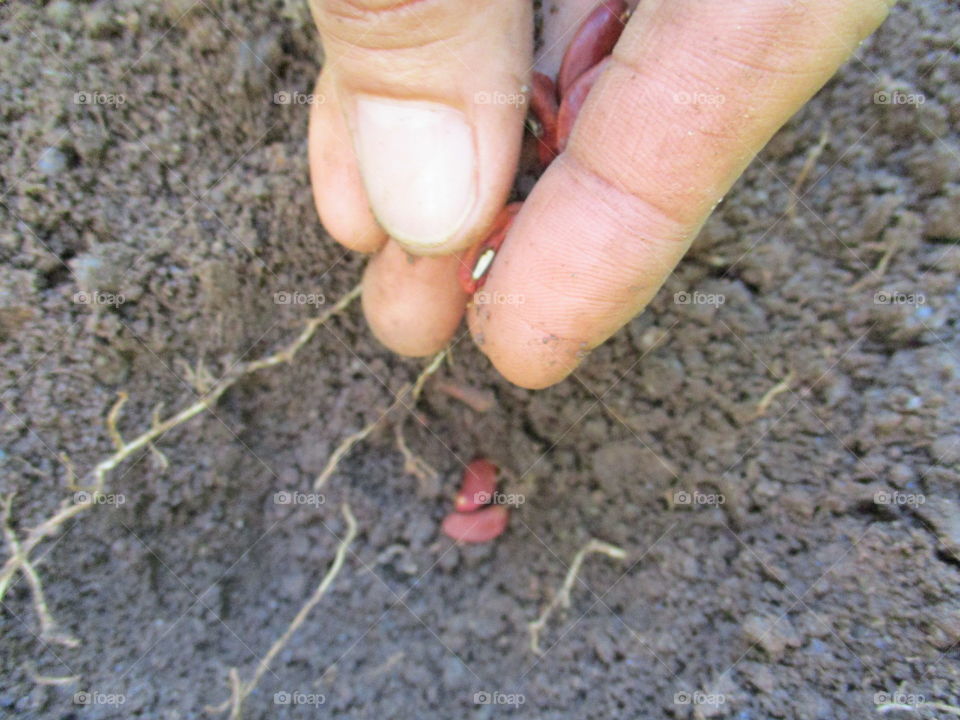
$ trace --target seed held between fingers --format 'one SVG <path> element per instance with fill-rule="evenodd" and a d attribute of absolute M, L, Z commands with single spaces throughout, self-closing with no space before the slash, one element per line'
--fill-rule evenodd
<path fill-rule="evenodd" d="M 532 78 L 532 86 L 530 98 L 530 104 L 531 112 L 538 126 L 537 138 L 537 154 L 542 168 L 546 168 L 557 155 L 557 122 L 558 104 L 556 87 L 554 83 L 549 77 L 542 73 L 534 71 Z"/>
<path fill-rule="evenodd" d="M 462 258 L 458 274 L 458 279 L 463 290 L 472 295 L 485 284 L 486 276 L 495 257 L 496 252 L 503 243 L 516 215 L 520 209 L 523 203 L 516 202 L 506 206 L 497 217 L 490 233 L 486 239 L 469 249 Z"/>
<path fill-rule="evenodd" d="M 611 53 L 619 38 L 630 13 L 629 6 L 622 0 L 604 0 L 588 15 L 578 28 L 566 50 L 557 76 L 557 90 L 560 98 L 564 97 L 579 77 Z"/>
<path fill-rule="evenodd" d="M 565 148 L 577 117 L 592 88 L 609 63 L 609 59 L 604 59 L 582 74 L 568 89 L 563 98 L 557 116 L 556 131 L 557 150 L 562 153 Z"/>
<path fill-rule="evenodd" d="M 579 26 L 564 56 L 556 84 L 547 75 L 533 71 L 528 128 L 537 141 L 537 156 L 543 171 L 564 150 L 577 117 L 592 87 L 607 65 L 609 55 L 619 38 L 631 11 L 624 0 L 602 0 Z M 506 207 L 496 219 L 488 237 L 468 250 L 462 258 L 458 279 L 463 290 L 470 296 L 481 288 L 511 225 L 522 203 L 513 203 Z"/>

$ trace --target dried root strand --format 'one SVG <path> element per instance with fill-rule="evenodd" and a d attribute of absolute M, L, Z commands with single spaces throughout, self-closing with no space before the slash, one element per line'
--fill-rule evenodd
<path fill-rule="evenodd" d="M 436 469 L 427 462 L 412 451 L 407 444 L 404 433 L 404 419 L 401 419 L 395 426 L 395 435 L 397 447 L 404 459 L 404 472 L 413 476 L 422 483 L 431 483 L 439 474 Z"/>
<path fill-rule="evenodd" d="M 563 582 L 547 605 L 536 620 L 527 624 L 530 634 L 530 649 L 537 655 L 543 655 L 539 640 L 541 632 L 554 612 L 560 607 L 567 608 L 570 603 L 570 594 L 585 558 L 589 555 L 595 553 L 601 553 L 618 560 L 624 560 L 627 556 L 626 551 L 621 548 L 597 539 L 591 538 L 577 553 L 569 567 Z"/>
<path fill-rule="evenodd" d="M 65 472 L 65 486 L 71 491 L 75 491 L 79 489 L 74 466 L 68 454 L 62 451 L 58 456 L 59 459 L 64 466 Z"/>
<path fill-rule="evenodd" d="M 122 392 L 109 412 L 106 421 L 108 433 L 114 446 L 114 452 L 97 463 L 91 471 L 85 489 L 93 493 L 103 492 L 109 473 L 140 450 L 147 449 L 155 454 L 162 467 L 167 465 L 166 457 L 153 443 L 161 436 L 213 407 L 224 393 L 246 375 L 292 361 L 323 324 L 350 305 L 361 294 L 359 284 L 324 313 L 307 321 L 302 331 L 290 344 L 273 354 L 235 367 L 231 373 L 213 384 L 208 392 L 195 402 L 165 420 L 160 417 L 161 407 L 154 408 L 149 429 L 130 441 L 124 440 L 116 424 L 128 396 Z M 74 647 L 80 643 L 75 638 L 57 631 L 55 622 L 48 608 L 41 581 L 29 556 L 39 543 L 61 531 L 65 522 L 91 508 L 92 504 L 75 502 L 72 498 L 64 499 L 55 513 L 28 531 L 22 540 L 14 531 L 10 523 L 13 494 L 3 499 L 2 510 L 3 533 L 11 553 L 0 571 L 0 601 L 4 597 L 16 574 L 23 573 L 31 589 L 35 611 L 39 617 L 42 639 Z M 256 687 L 274 660 L 325 594 L 343 566 L 347 552 L 357 534 L 357 524 L 348 504 L 341 508 L 347 524 L 347 531 L 338 548 L 333 563 L 319 585 L 280 638 L 276 640 L 260 662 L 249 681 L 242 681 L 238 670 L 232 667 L 229 673 L 231 696 L 224 704 L 208 710 L 219 712 L 229 711 L 231 720 L 240 720 L 244 701 Z M 383 417 L 345 440 L 334 452 L 318 482 L 319 487 L 333 473 L 342 457 L 358 442 L 364 438 L 399 404 L 410 410 L 419 399 L 427 379 L 437 371 L 449 354 L 449 348 L 436 355 L 412 384 L 401 392 Z M 64 457 L 68 485 L 72 491 L 81 487 L 69 458 Z M 38 683 L 59 685 L 74 682 L 74 677 L 48 677 L 35 675 Z M 417 467 L 426 472 L 434 470 L 421 460 Z M 404 459 L 416 458 L 408 449 Z M 408 405 L 404 402 L 409 394 L 412 404 Z"/>
<path fill-rule="evenodd" d="M 436 354 L 431 361 L 420 374 L 414 383 L 411 395 L 412 400 L 414 404 L 419 400 L 426 382 L 440 367 L 450 351 L 448 347 Z"/>
<path fill-rule="evenodd" d="M 314 482 L 314 490 L 318 490 L 324 486 L 336 470 L 340 462 L 356 444 L 362 441 L 374 431 L 385 417 L 390 414 L 395 407 L 401 403 L 407 389 L 403 389 L 385 413 L 359 430 L 345 437 L 331 454 L 323 470 Z"/>
<path fill-rule="evenodd" d="M 242 713 L 242 704 L 259 683 L 273 661 L 304 622 L 311 611 L 321 600 L 342 568 L 347 553 L 357 534 L 357 522 L 348 504 L 344 503 L 340 509 L 347 523 L 347 530 L 338 547 L 334 560 L 326 574 L 311 596 L 298 612 L 283 634 L 273 643 L 268 651 L 258 663 L 255 671 L 248 681 L 241 681 L 238 668 L 231 668 L 229 674 L 231 689 L 231 697 L 220 705 L 206 708 L 208 712 L 216 713 L 230 711 L 229 720 L 239 720 Z"/>
<path fill-rule="evenodd" d="M 955 706 L 940 702 L 934 701 L 928 701 L 911 704 L 893 703 L 883 703 L 876 706 L 877 713 L 883 714 L 896 711 L 913 712 L 920 712 L 927 710 L 943 712 L 956 717 L 960 717 L 960 707 Z"/>
<path fill-rule="evenodd" d="M 103 492 L 108 474 L 126 460 L 142 449 L 148 448 L 159 454 L 158 461 L 163 465 L 167 459 L 153 446 L 153 442 L 174 428 L 205 412 L 215 405 L 221 396 L 243 377 L 260 370 L 291 362 L 324 323 L 350 305 L 360 295 L 361 287 L 359 283 L 322 314 L 308 320 L 300 334 L 288 345 L 272 355 L 239 365 L 229 374 L 214 384 L 208 393 L 192 404 L 164 420 L 159 419 L 159 409 L 153 413 L 150 429 L 129 441 L 124 440 L 116 425 L 128 395 L 121 393 L 106 417 L 107 430 L 115 449 L 113 453 L 96 464 L 90 473 L 90 481 L 84 489 L 92 493 Z M 5 498 L 3 509 L 3 530 L 6 543 L 10 549 L 9 556 L 0 569 L 0 601 L 4 598 L 17 574 L 22 573 L 30 584 L 36 612 L 40 620 L 43 635 L 46 639 L 73 646 L 77 641 L 73 638 L 56 632 L 54 622 L 48 610 L 39 577 L 30 559 L 32 551 L 45 539 L 60 532 L 65 522 L 90 509 L 94 504 L 76 502 L 71 498 L 64 499 L 55 513 L 25 533 L 22 539 L 13 532 L 9 520 L 13 496 Z M 72 465 L 66 458 L 68 485 L 71 490 L 79 487 Z"/>
<path fill-rule="evenodd" d="M 42 674 L 38 672 L 33 664 L 28 662 L 24 664 L 23 669 L 33 683 L 45 686 L 64 686 L 73 684 L 79 682 L 81 675 L 59 676 L 51 676 Z"/>
<path fill-rule="evenodd" d="M 823 130 L 817 144 L 811 148 L 799 173 L 790 191 L 790 199 L 789 199 L 786 212 L 792 218 L 795 216 L 797 203 L 801 199 L 799 194 L 803 187 L 809 175 L 826 146 L 830 138 L 830 129 L 828 127 Z"/>
<path fill-rule="evenodd" d="M 412 409 L 420 397 L 426 380 L 438 370 L 447 354 L 449 349 L 444 349 L 435 355 L 430 362 L 418 376 L 412 386 L 406 386 L 396 395 L 392 404 L 382 415 L 359 430 L 344 438 L 330 456 L 324 468 L 314 483 L 314 491 L 322 488 L 334 473 L 342 460 L 356 444 L 368 437 L 397 407 L 402 405 L 408 410 Z M 409 393 L 412 403 L 408 406 L 404 401 Z"/>
<path fill-rule="evenodd" d="M 763 416 L 769 408 L 775 398 L 781 394 L 790 390 L 792 384 L 796 376 L 795 372 L 791 370 L 784 379 L 767 391 L 758 402 L 753 415 L 753 420 Z"/>
<path fill-rule="evenodd" d="M 346 309 L 361 294 L 361 285 L 359 283 L 343 296 L 330 308 L 320 315 L 308 320 L 300 334 L 295 340 L 283 349 L 272 355 L 243 365 L 241 374 L 244 375 L 281 364 L 292 362 L 300 349 L 310 341 L 318 329 L 334 316 Z"/>
<path fill-rule="evenodd" d="M 79 641 L 70 635 L 59 631 L 55 622 L 48 608 L 41 580 L 33 564 L 27 556 L 17 536 L 10 523 L 12 504 L 15 494 L 11 493 L 4 497 L 2 504 L 2 529 L 5 540 L 10 548 L 11 558 L 16 558 L 30 588 L 34 607 L 40 622 L 40 639 L 46 641 L 72 648 L 79 645 Z M 7 583 L 2 587 L 6 589 Z"/>
<path fill-rule="evenodd" d="M 115 448 L 118 452 L 123 449 L 125 445 L 123 438 L 117 427 L 117 421 L 124 405 L 128 399 L 128 394 L 122 391 L 118 393 L 118 398 L 109 412 L 106 421 L 108 432 L 113 442 Z"/>

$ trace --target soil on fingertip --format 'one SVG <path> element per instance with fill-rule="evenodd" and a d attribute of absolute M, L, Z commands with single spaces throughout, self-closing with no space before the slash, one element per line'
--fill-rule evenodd
<path fill-rule="evenodd" d="M 446 718 L 451 717 L 870 718 L 888 701 L 910 706 L 882 717 L 941 717 L 927 702 L 960 706 L 960 510 L 960 48 L 960 7 L 944 0 L 916 0 L 895 5 L 889 20 L 819 94 L 777 134 L 724 200 L 653 304 L 587 359 L 574 378 L 543 392 L 522 391 L 501 379 L 467 338 L 430 382 L 404 430 L 407 446 L 440 472 L 433 483 L 405 473 L 391 420 L 348 454 L 316 502 L 284 503 L 277 493 L 307 493 L 338 442 L 380 416 L 424 363 L 395 357 L 373 340 L 356 305 L 321 329 L 294 362 L 241 379 L 211 411 L 171 431 L 109 475 L 110 501 L 78 517 L 40 547 L 38 568 L 52 616 L 81 643 L 73 649 L 41 641 L 28 583 L 19 576 L 0 606 L 0 716 L 34 718 L 195 718 L 229 697 L 228 669 L 248 678 L 326 573 L 346 526 L 338 508 L 348 500 L 360 530 L 339 576 L 245 703 L 244 717 Z M 113 450 L 105 420 L 120 391 L 129 395 L 118 428 L 129 439 L 186 404 L 238 362 L 270 354 L 357 282 L 364 260 L 331 243 L 316 219 L 307 173 L 306 130 L 310 91 L 322 57 L 305 2 L 239 3 L 53 0 L 0 7 L 2 194 L 0 198 L 0 492 L 13 493 L 13 528 L 23 534 L 71 496 L 62 454 L 83 474 Z M 459 548 L 438 533 L 466 460 L 485 455 L 513 473 L 500 490 L 523 496 L 504 535 L 489 545 Z M 542 657 L 531 652 L 527 626 L 553 597 L 576 553 L 592 537 L 623 547 L 628 559 L 588 556 L 566 607 L 555 613 L 541 635 Z M 478 413 L 441 390 L 442 381 L 477 388 L 496 399 L 489 412 Z M 826 141 L 799 188 L 793 186 L 824 134 Z M 53 686 L 40 677 L 74 678 Z"/>

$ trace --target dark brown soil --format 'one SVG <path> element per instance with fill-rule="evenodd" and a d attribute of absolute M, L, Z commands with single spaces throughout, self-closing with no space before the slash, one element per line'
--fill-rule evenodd
<path fill-rule="evenodd" d="M 83 644 L 74 649 L 41 643 L 26 581 L 19 579 L 0 607 L 0 715 L 52 718 L 193 718 L 228 696 L 227 669 L 238 665 L 246 678 L 328 569 L 344 524 L 337 507 L 349 499 L 361 530 L 339 578 L 247 702 L 245 717 L 594 717 L 869 718 L 888 694 L 914 707 L 885 717 L 947 717 L 918 700 L 960 705 L 960 332 L 960 134 L 960 10 L 954 2 L 903 2 L 859 54 L 772 142 L 729 195 L 651 308 L 590 357 L 574 379 L 536 394 L 508 386 L 465 338 L 422 396 L 419 421 L 406 422 L 408 445 L 443 472 L 435 487 L 406 475 L 389 426 L 349 454 L 318 507 L 277 505 L 276 492 L 308 489 L 339 440 L 377 417 L 423 364 L 398 359 L 372 341 L 356 306 L 319 333 L 295 364 L 248 377 L 224 396 L 213 412 L 171 432 L 158 443 L 170 466 L 148 451 L 111 475 L 108 489 L 126 500 L 83 515 L 39 550 L 52 613 Z M 322 293 L 328 304 L 356 283 L 363 261 L 330 243 L 316 220 L 308 186 L 305 148 L 307 105 L 274 103 L 275 92 L 310 92 L 320 56 L 305 2 L 241 3 L 54 0 L 3 5 L 0 29 L 2 176 L 0 209 L 0 351 L 2 355 L 2 492 L 15 491 L 15 527 L 27 530 L 69 496 L 60 452 L 84 473 L 112 450 L 104 420 L 119 391 L 130 393 L 119 427 L 130 438 L 146 428 L 158 403 L 169 413 L 193 401 L 199 364 L 214 377 L 291 339 L 316 307 L 275 304 L 277 292 Z M 462 465 L 475 455 L 489 455 L 517 475 L 504 489 L 526 495 L 505 536 L 486 547 L 459 550 L 438 534 Z M 592 536 L 623 546 L 629 561 L 590 556 L 566 608 L 547 626 L 541 658 L 530 653 L 527 625 L 553 595 L 575 553 Z M 496 408 L 480 415 L 436 389 L 438 378 L 492 391 Z M 791 188 L 823 132 L 829 135 L 790 215 Z M 475 703 L 476 693 L 521 694 L 522 707 Z M 792 385 L 757 416 L 759 399 L 792 372 Z M 720 306 L 677 302 L 676 292 L 723 295 Z M 77 303 L 77 292 L 123 295 L 119 305 Z M 323 705 L 276 705 L 275 693 L 301 693 Z M 30 673 L 81 678 L 59 687 L 34 684 Z M 881 101 L 894 93 L 923 95 L 922 105 Z M 75 704 L 82 690 L 100 701 Z"/>

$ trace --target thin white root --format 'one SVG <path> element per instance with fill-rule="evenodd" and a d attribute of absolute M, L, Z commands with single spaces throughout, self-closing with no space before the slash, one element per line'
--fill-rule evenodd
<path fill-rule="evenodd" d="M 241 681 L 237 668 L 231 668 L 229 674 L 231 689 L 231 697 L 222 704 L 205 708 L 209 712 L 216 713 L 230 711 L 229 720 L 239 720 L 242 713 L 242 705 L 245 700 L 256 687 L 276 657 L 303 623 L 314 607 L 319 603 L 342 568 L 347 552 L 357 533 L 357 523 L 348 504 L 344 503 L 340 508 L 347 524 L 347 532 L 339 544 L 334 560 L 326 574 L 311 596 L 301 608 L 285 631 L 272 645 L 264 657 L 258 662 L 257 667 L 250 679 L 245 682 Z"/>
<path fill-rule="evenodd" d="M 587 556 L 594 553 L 601 553 L 618 560 L 624 560 L 627 556 L 626 551 L 614 545 L 592 538 L 576 554 L 569 568 L 562 584 L 550 602 L 544 609 L 536 620 L 528 623 L 530 634 L 530 649 L 537 655 L 543 654 L 539 642 L 540 634 L 548 621 L 558 607 L 569 608 L 571 591 L 584 561 Z"/>
<path fill-rule="evenodd" d="M 17 559 L 30 587 L 34 607 L 40 622 L 40 639 L 73 648 L 79 645 L 79 641 L 70 635 L 59 631 L 55 622 L 48 608 L 41 580 L 33 564 L 26 555 L 19 539 L 11 526 L 10 521 L 14 492 L 4 497 L 2 504 L 2 530 L 5 539 L 10 548 L 11 558 Z"/>
<path fill-rule="evenodd" d="M 171 417 L 161 421 L 155 411 L 150 429 L 129 442 L 124 441 L 117 427 L 118 418 L 128 395 L 121 393 L 109 412 L 106 421 L 108 433 L 116 451 L 96 464 L 90 474 L 90 481 L 84 489 L 94 494 L 103 492 L 108 474 L 135 453 L 144 448 L 153 448 L 153 442 L 169 431 L 213 407 L 222 395 L 243 377 L 257 371 L 292 361 L 299 351 L 330 318 L 341 312 L 360 295 L 361 287 L 359 283 L 330 308 L 320 315 L 309 319 L 295 340 L 278 352 L 255 361 L 240 364 L 228 375 L 215 384 L 209 393 Z M 15 576 L 21 572 L 30 584 L 36 612 L 40 620 L 43 636 L 47 639 L 73 646 L 77 641 L 69 636 L 59 634 L 54 629 L 55 625 L 47 607 L 39 577 L 30 559 L 32 551 L 45 539 L 58 533 L 66 521 L 92 508 L 96 504 L 76 502 L 72 497 L 64 499 L 55 513 L 25 533 L 22 539 L 15 535 L 9 523 L 9 517 L 12 495 L 4 502 L 4 536 L 10 549 L 9 556 L 0 570 L 0 601 L 4 598 Z M 68 486 L 78 486 L 72 466 L 67 459 Z"/>
<path fill-rule="evenodd" d="M 421 483 L 428 483 L 438 476 L 438 471 L 426 461 L 413 452 L 407 445 L 403 430 L 405 417 L 399 421 L 395 426 L 395 435 L 397 447 L 404 459 L 404 472 L 416 477 Z"/>
<path fill-rule="evenodd" d="M 769 408 L 775 398 L 781 394 L 790 390 L 791 385 L 795 378 L 795 373 L 792 369 L 785 378 L 766 392 L 758 402 L 752 418 L 755 419 L 763 416 Z"/>
<path fill-rule="evenodd" d="M 900 711 L 915 712 L 927 709 L 940 711 L 960 718 L 960 707 L 958 707 L 935 701 L 912 704 L 888 703 L 878 704 L 875 709 L 882 714 L 893 711 Z"/>
<path fill-rule="evenodd" d="M 24 670 L 34 684 L 46 686 L 63 686 L 77 683 L 80 679 L 80 675 L 63 676 L 52 676 L 44 675 L 38 672 L 32 663 L 24 663 Z"/>
<path fill-rule="evenodd" d="M 787 213 L 791 218 L 794 217 L 797 203 L 800 198 L 799 194 L 809 175 L 826 146 L 830 137 L 829 127 L 822 132 L 817 145 L 811 148 L 799 173 L 791 189 L 791 193 L 787 208 Z"/>
<path fill-rule="evenodd" d="M 108 432 L 117 451 L 123 450 L 125 443 L 117 427 L 117 422 L 123 407 L 128 399 L 128 394 L 122 391 L 118 393 L 118 398 L 109 412 L 106 421 Z"/>
<path fill-rule="evenodd" d="M 430 362 L 418 376 L 412 386 L 404 387 L 396 396 L 389 408 L 378 418 L 345 438 L 334 450 L 321 473 L 314 482 L 314 490 L 320 490 L 335 472 L 340 462 L 356 444 L 368 437 L 397 407 L 402 405 L 409 411 L 417 402 L 421 394 L 426 380 L 438 370 L 449 350 L 445 349 L 435 355 Z M 411 405 L 403 403 L 408 393 L 411 398 Z"/>

